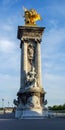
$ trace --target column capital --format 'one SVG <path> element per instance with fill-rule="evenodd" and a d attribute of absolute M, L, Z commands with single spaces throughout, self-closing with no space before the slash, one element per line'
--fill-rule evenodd
<path fill-rule="evenodd" d="M 22 44 L 26 43 L 27 41 L 27 44 L 29 40 L 25 38 L 23 38 L 22 40 L 21 38 L 20 48 L 22 48 Z"/>
<path fill-rule="evenodd" d="M 18 31 L 17 38 L 21 40 L 26 39 L 35 39 L 33 40 L 38 39 L 42 39 L 42 35 L 44 31 L 45 27 L 39 27 L 31 26 L 33 27 L 27 26 L 18 26 Z"/>
<path fill-rule="evenodd" d="M 42 39 L 37 38 L 39 39 L 35 39 L 36 44 L 37 43 L 41 43 Z"/>

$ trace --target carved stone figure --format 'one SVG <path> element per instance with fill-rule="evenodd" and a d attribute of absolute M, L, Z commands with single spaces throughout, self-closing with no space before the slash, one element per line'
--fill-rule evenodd
<path fill-rule="evenodd" d="M 40 106 L 40 101 L 38 97 L 34 95 L 35 96 L 32 96 L 28 98 L 26 106 L 29 108 L 31 107 L 32 108 L 39 108 Z"/>
<path fill-rule="evenodd" d="M 33 83 L 37 82 L 36 81 L 36 75 L 37 75 L 35 71 L 34 66 L 30 72 L 29 71 L 26 77 L 26 81 L 25 81 L 27 86 L 32 84 Z"/>
<path fill-rule="evenodd" d="M 32 64 L 34 57 L 34 48 L 32 44 L 29 44 L 28 47 L 28 59 L 31 64 Z"/>

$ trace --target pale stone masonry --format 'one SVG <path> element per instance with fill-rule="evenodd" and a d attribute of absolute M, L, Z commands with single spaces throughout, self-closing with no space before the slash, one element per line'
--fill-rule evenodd
<path fill-rule="evenodd" d="M 20 77 L 21 75 L 20 80 L 20 88 L 18 94 L 17 92 L 18 99 L 14 101 L 17 106 L 16 112 L 15 113 L 15 117 L 18 118 L 25 118 L 29 116 L 33 117 L 38 116 L 42 116 L 42 111 L 44 103 L 44 99 L 45 93 L 44 89 L 41 87 L 43 86 L 42 83 L 41 66 L 41 51 L 40 47 L 42 39 L 42 35 L 44 31 L 45 28 L 44 27 L 30 26 L 19 26 L 18 29 L 18 33 L 17 38 L 20 39 L 21 43 L 20 45 L 21 51 L 21 67 L 20 74 L 21 72 Z"/>
<path fill-rule="evenodd" d="M 39 79 L 37 80 L 39 80 L 39 84 L 41 88 L 42 83 L 41 70 L 41 53 L 40 46 L 40 42 L 37 42 L 37 46 L 36 51 L 37 51 L 36 60 L 37 60 L 36 64 L 36 68 Z"/>

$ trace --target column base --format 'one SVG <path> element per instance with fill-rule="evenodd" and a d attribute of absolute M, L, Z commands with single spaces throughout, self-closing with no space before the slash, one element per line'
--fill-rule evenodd
<path fill-rule="evenodd" d="M 39 109 L 33 110 L 29 110 L 25 109 L 27 110 L 16 110 L 15 114 L 15 118 L 20 119 L 44 119 L 48 117 L 46 113 L 47 112 L 43 112 Z"/>

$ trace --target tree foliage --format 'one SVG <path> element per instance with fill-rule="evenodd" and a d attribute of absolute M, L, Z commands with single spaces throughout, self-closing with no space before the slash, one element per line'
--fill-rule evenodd
<path fill-rule="evenodd" d="M 49 111 L 50 110 L 65 110 L 65 104 L 61 105 L 48 106 Z"/>

